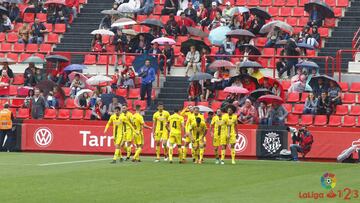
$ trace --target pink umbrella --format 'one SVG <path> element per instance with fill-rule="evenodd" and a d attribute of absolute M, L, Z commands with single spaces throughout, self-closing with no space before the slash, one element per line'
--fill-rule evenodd
<path fill-rule="evenodd" d="M 164 45 L 166 43 L 170 44 L 168 45 L 172 45 L 176 44 L 175 40 L 174 40 L 170 38 L 165 37 L 162 37 L 154 39 L 151 43 L 158 43 L 160 45 Z"/>
<path fill-rule="evenodd" d="M 214 61 L 214 62 L 210 64 L 209 68 L 214 70 L 215 69 L 222 68 L 220 67 L 235 68 L 236 66 L 234 64 L 229 61 L 223 60 L 218 60 Z"/>
<path fill-rule="evenodd" d="M 75 77 L 76 74 L 79 74 L 80 76 L 80 81 L 81 81 L 85 84 L 85 88 L 89 89 L 92 88 L 91 86 L 86 83 L 86 80 L 89 78 L 84 75 L 84 74 L 76 72 L 71 72 L 68 76 L 70 81 L 73 81 Z"/>
<path fill-rule="evenodd" d="M 250 92 L 246 89 L 241 87 L 233 86 L 229 86 L 231 87 L 226 87 L 224 90 L 224 92 L 239 94 L 247 94 Z"/>

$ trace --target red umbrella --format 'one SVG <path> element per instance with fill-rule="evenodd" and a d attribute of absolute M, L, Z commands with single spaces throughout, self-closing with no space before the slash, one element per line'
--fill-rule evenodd
<path fill-rule="evenodd" d="M 241 87 L 233 86 L 229 86 L 231 87 L 226 87 L 224 90 L 224 92 L 239 94 L 247 94 L 250 92 L 246 89 Z"/>
<path fill-rule="evenodd" d="M 284 96 L 283 88 L 280 82 L 274 78 L 270 77 L 262 77 L 264 78 L 260 78 L 258 81 L 260 86 L 262 86 L 264 83 L 265 78 L 267 78 L 269 84 L 272 88 L 274 85 L 274 83 L 275 85 L 276 83 L 281 91 L 281 95 L 280 95 L 283 99 L 285 95 Z"/>
<path fill-rule="evenodd" d="M 223 67 L 231 68 L 235 68 L 236 66 L 232 63 L 230 61 L 222 60 L 218 60 L 214 61 L 214 62 L 210 64 L 209 68 L 212 69 L 217 69 Z"/>
<path fill-rule="evenodd" d="M 46 1 L 44 5 L 47 6 L 50 4 L 59 4 L 66 5 L 65 0 L 50 0 Z"/>
<path fill-rule="evenodd" d="M 284 101 L 281 97 L 274 95 L 265 95 L 261 96 L 259 99 L 258 97 L 258 102 L 264 102 L 268 104 L 271 103 L 276 103 L 280 104 L 284 103 Z"/>

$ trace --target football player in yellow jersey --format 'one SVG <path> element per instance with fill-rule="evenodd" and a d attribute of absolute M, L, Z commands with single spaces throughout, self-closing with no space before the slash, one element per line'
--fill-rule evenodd
<path fill-rule="evenodd" d="M 182 157 L 181 157 L 183 162 L 187 161 L 186 160 L 187 152 L 187 150 L 189 147 L 190 141 L 191 143 L 190 136 L 190 128 L 191 118 L 193 114 L 193 109 L 195 109 L 191 106 L 187 106 L 189 107 L 185 107 L 181 113 L 181 115 L 185 117 L 186 118 L 185 127 L 185 136 L 184 147 L 182 151 Z"/>
<path fill-rule="evenodd" d="M 238 123 L 238 117 L 233 113 L 236 111 L 236 107 L 232 105 L 228 105 L 226 108 L 227 110 L 227 114 L 223 116 L 226 116 L 226 120 L 228 121 L 228 132 L 227 141 L 222 143 L 221 142 L 222 148 L 222 155 L 224 154 L 225 157 L 226 145 L 230 143 L 231 151 L 232 164 L 235 164 L 235 148 L 236 140 L 238 135 L 238 131 L 237 127 Z"/>
<path fill-rule="evenodd" d="M 137 104 L 135 108 L 136 112 L 132 117 L 132 121 L 134 125 L 135 131 L 136 132 L 134 136 L 134 142 L 136 146 L 136 151 L 132 161 L 135 162 L 140 162 L 140 154 L 142 150 L 142 148 L 144 144 L 144 138 L 143 127 L 146 128 L 151 129 L 151 127 L 147 126 L 144 122 L 143 116 L 140 114 L 141 108 L 141 106 Z"/>
<path fill-rule="evenodd" d="M 105 134 L 112 123 L 113 129 L 113 135 L 114 139 L 115 151 L 112 163 L 116 163 L 116 161 L 120 156 L 120 161 L 122 161 L 123 160 L 121 156 L 121 148 L 123 145 L 124 141 L 124 137 L 123 130 L 124 124 L 128 122 L 124 115 L 123 115 L 120 113 L 121 111 L 120 107 L 115 107 L 114 111 L 115 111 L 108 121 L 105 128 L 104 132 Z"/>
<path fill-rule="evenodd" d="M 160 143 L 162 142 L 163 147 L 164 151 L 164 160 L 166 161 L 168 160 L 167 155 L 168 150 L 167 147 L 168 133 L 167 126 L 168 120 L 170 115 L 169 112 L 164 110 L 163 102 L 159 102 L 157 107 L 158 111 L 154 113 L 153 118 L 153 129 L 152 127 L 153 132 L 152 132 L 154 137 L 156 148 L 156 158 L 155 162 L 159 162 L 160 160 Z"/>
<path fill-rule="evenodd" d="M 126 118 L 129 124 L 131 125 L 126 124 L 123 129 L 125 145 L 127 153 L 126 161 L 127 160 L 129 160 L 131 155 L 132 146 L 133 134 L 133 129 L 134 129 L 132 121 L 132 113 L 128 111 L 128 109 L 126 105 L 123 105 L 122 108 L 122 113 Z"/>
<path fill-rule="evenodd" d="M 196 152 L 195 157 L 195 163 L 199 163 L 200 165 L 203 161 L 203 159 L 205 144 L 205 138 L 207 129 L 206 124 L 204 121 L 202 121 L 200 117 L 197 117 L 193 123 L 191 125 L 191 137 L 193 150 Z M 199 158 L 198 160 L 198 156 L 197 151 L 199 151 Z"/>
<path fill-rule="evenodd" d="M 221 144 L 221 140 L 225 140 L 226 143 L 226 139 L 228 135 L 228 126 L 226 118 L 222 115 L 223 113 L 220 108 L 216 112 L 216 114 L 212 119 L 210 127 L 210 131 L 211 135 L 213 138 L 213 145 L 215 154 L 216 162 L 214 163 L 219 164 L 219 162 L 220 164 L 219 159 L 218 149 Z M 224 164 L 225 153 L 223 154 L 222 152 L 221 157 L 221 164 Z"/>
<path fill-rule="evenodd" d="M 181 114 L 181 110 L 177 109 L 179 110 L 175 110 L 174 114 L 173 114 L 169 117 L 169 121 L 167 127 L 170 133 L 169 140 L 170 144 L 169 149 L 169 162 L 172 163 L 173 159 L 173 145 L 176 144 L 178 148 L 179 163 L 182 163 L 182 151 L 181 147 L 182 141 L 182 135 L 184 127 L 184 117 L 179 114 Z"/>

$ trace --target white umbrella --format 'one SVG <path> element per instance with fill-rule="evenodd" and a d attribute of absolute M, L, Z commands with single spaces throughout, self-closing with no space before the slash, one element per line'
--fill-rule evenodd
<path fill-rule="evenodd" d="M 259 32 L 262 34 L 267 33 L 271 31 L 276 27 L 280 28 L 280 29 L 285 31 L 288 32 L 292 33 L 293 31 L 293 27 L 285 22 L 277 20 L 273 21 L 272 21 L 266 24 L 261 28 Z"/>
<path fill-rule="evenodd" d="M 117 20 L 110 26 L 113 27 L 120 27 L 124 26 L 137 24 L 137 22 L 131 19 L 127 18 L 121 18 Z"/>
<path fill-rule="evenodd" d="M 94 30 L 90 33 L 93 35 L 100 34 L 101 35 L 105 35 L 114 36 L 114 33 L 111 31 L 103 29 L 97 29 L 99 30 Z"/>
<path fill-rule="evenodd" d="M 0 58 L 0 64 L 3 65 L 5 63 L 10 64 L 14 64 L 17 63 L 13 60 L 9 58 L 1 57 Z"/>
<path fill-rule="evenodd" d="M 89 89 L 83 89 L 78 92 L 77 93 L 75 97 L 75 103 L 79 108 L 80 106 L 79 101 L 79 97 L 85 93 L 91 94 L 89 95 L 91 96 L 93 92 L 93 91 Z"/>
<path fill-rule="evenodd" d="M 172 45 L 176 44 L 175 40 L 174 40 L 170 38 L 165 37 L 162 37 L 154 39 L 151 43 L 158 43 L 160 45 L 164 45 L 166 43 L 170 44 L 168 45 Z"/>
<path fill-rule="evenodd" d="M 95 86 L 100 85 L 102 83 L 109 82 L 113 80 L 109 77 L 102 75 L 97 75 L 95 76 L 94 76 L 90 78 L 87 80 L 86 81 L 87 84 Z"/>
<path fill-rule="evenodd" d="M 124 29 L 123 28 L 122 33 L 129 35 L 133 35 L 134 36 L 138 34 L 139 33 L 131 29 Z"/>
<path fill-rule="evenodd" d="M 200 112 L 212 112 L 214 111 L 210 108 L 202 105 L 199 105 L 195 107 L 198 107 Z"/>

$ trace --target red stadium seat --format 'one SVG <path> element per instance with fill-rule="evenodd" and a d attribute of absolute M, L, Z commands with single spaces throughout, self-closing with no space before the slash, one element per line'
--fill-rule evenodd
<path fill-rule="evenodd" d="M 27 53 L 24 53 L 20 54 L 20 57 L 19 62 L 22 62 L 31 56 L 32 55 Z"/>
<path fill-rule="evenodd" d="M 0 32 L 0 42 L 5 42 L 6 40 L 6 33 L 2 32 Z"/>
<path fill-rule="evenodd" d="M 96 64 L 101 65 L 105 65 L 109 62 L 108 61 L 110 62 L 110 56 L 108 55 L 99 55 L 98 58 L 98 60 Z"/>
<path fill-rule="evenodd" d="M 9 108 L 9 109 L 12 113 L 13 117 L 16 118 L 17 116 L 17 108 Z"/>
<path fill-rule="evenodd" d="M 62 87 L 62 89 L 64 92 L 66 97 L 70 97 L 71 91 L 72 90 L 68 87 Z"/>
<path fill-rule="evenodd" d="M 62 34 L 66 32 L 66 24 L 55 24 L 55 27 L 53 32 L 60 34 Z"/>
<path fill-rule="evenodd" d="M 260 0 L 248 0 L 247 5 L 248 6 L 259 6 L 260 4 Z"/>
<path fill-rule="evenodd" d="M 285 6 L 286 2 L 286 0 L 274 0 L 273 5 L 276 6 L 281 6 L 279 7 L 284 6 Z"/>
<path fill-rule="evenodd" d="M 217 95 L 216 99 L 221 101 L 225 100 L 228 95 L 229 94 L 223 91 L 224 90 L 219 90 L 218 92 L 217 90 Z"/>
<path fill-rule="evenodd" d="M 290 7 L 283 7 L 281 8 L 280 9 L 280 16 L 289 17 L 291 16 L 292 8 Z"/>
<path fill-rule="evenodd" d="M 133 106 L 133 100 L 128 99 L 127 102 L 128 111 L 129 110 L 133 110 L 134 109 Z"/>
<path fill-rule="evenodd" d="M 271 56 L 275 55 L 275 49 L 273 48 L 264 48 L 263 51 L 263 55 Z"/>
<path fill-rule="evenodd" d="M 318 30 L 319 33 L 321 37 L 328 37 L 329 35 L 329 29 L 324 27 L 320 27 Z"/>
<path fill-rule="evenodd" d="M 40 45 L 39 52 L 44 53 L 48 53 L 52 51 L 52 45 L 50 44 L 44 44 L 44 43 Z"/>
<path fill-rule="evenodd" d="M 297 24 L 298 18 L 294 17 L 290 17 L 286 18 L 285 22 L 294 27 L 298 25 Z"/>
<path fill-rule="evenodd" d="M 30 115 L 29 116 L 30 112 L 28 108 L 19 108 L 17 118 L 23 119 L 27 119 L 31 116 Z"/>
<path fill-rule="evenodd" d="M 33 23 L 34 22 L 35 14 L 33 13 L 24 13 L 23 20 L 23 22 L 28 23 Z"/>
<path fill-rule="evenodd" d="M 260 6 L 264 6 L 262 7 L 268 6 L 272 6 L 272 0 L 262 0 L 260 4 Z"/>
<path fill-rule="evenodd" d="M 266 43 L 267 39 L 266 37 L 258 37 L 257 39 L 256 37 L 255 45 L 258 47 L 264 47 Z"/>
<path fill-rule="evenodd" d="M 325 126 L 327 123 L 327 116 L 325 115 L 317 115 L 315 116 L 314 125 L 317 126 Z"/>
<path fill-rule="evenodd" d="M 139 23 L 147 19 L 149 17 L 146 15 L 138 15 L 137 18 L 137 22 L 139 22 Z"/>
<path fill-rule="evenodd" d="M 338 82 L 339 86 L 341 87 L 341 91 L 344 92 L 348 92 L 349 91 L 349 87 L 347 82 Z"/>
<path fill-rule="evenodd" d="M 333 9 L 335 17 L 342 17 L 343 16 L 343 12 L 342 8 L 335 8 Z"/>
<path fill-rule="evenodd" d="M 27 44 L 26 48 L 26 52 L 29 53 L 37 53 L 39 48 L 37 44 Z"/>
<path fill-rule="evenodd" d="M 53 33 L 49 33 L 47 36 L 47 38 L 46 43 L 55 44 L 57 44 L 59 42 L 59 38 L 58 34 Z"/>
<path fill-rule="evenodd" d="M 125 59 L 125 65 L 128 66 L 132 66 L 132 64 L 135 58 L 135 56 L 126 56 Z"/>
<path fill-rule="evenodd" d="M 44 25 L 48 31 L 48 32 L 52 32 L 53 30 L 53 25 L 50 23 L 44 23 Z"/>
<path fill-rule="evenodd" d="M 268 12 L 271 16 L 275 17 L 279 15 L 279 8 L 277 7 L 270 7 L 268 8 Z"/>
<path fill-rule="evenodd" d="M 356 125 L 358 126 L 358 124 L 356 124 L 356 118 L 353 116 L 344 116 L 344 120 L 342 126 L 345 127 L 352 127 Z"/>
<path fill-rule="evenodd" d="M 301 102 L 304 103 L 305 102 L 307 97 L 308 97 L 309 93 L 303 92 L 301 95 Z"/>
<path fill-rule="evenodd" d="M 45 109 L 44 118 L 47 119 L 55 119 L 56 117 L 56 113 L 57 115 L 56 109 Z"/>
<path fill-rule="evenodd" d="M 331 28 L 335 27 L 336 25 L 336 19 L 333 18 L 329 19 L 331 18 L 326 18 L 324 21 L 324 27 Z"/>
<path fill-rule="evenodd" d="M 2 43 L 1 46 L 1 51 L 4 52 L 11 52 L 12 50 L 12 44 L 8 43 Z"/>
<path fill-rule="evenodd" d="M 13 31 L 15 32 L 19 32 L 18 31 L 23 25 L 23 23 L 16 23 L 14 26 L 14 27 Z"/>
<path fill-rule="evenodd" d="M 299 121 L 299 116 L 297 115 L 292 114 L 288 114 L 286 121 L 286 124 L 289 125 L 297 125 Z"/>
<path fill-rule="evenodd" d="M 296 104 L 294 105 L 294 109 L 293 113 L 296 114 L 303 114 L 304 106 L 304 104 Z"/>
<path fill-rule="evenodd" d="M 358 105 L 351 105 L 350 111 L 349 115 L 356 116 L 360 116 L 360 106 Z"/>
<path fill-rule="evenodd" d="M 23 85 L 24 83 L 24 78 L 22 74 L 18 74 L 20 75 L 16 75 L 14 76 L 14 80 L 12 84 L 15 85 Z"/>
<path fill-rule="evenodd" d="M 86 56 L 85 54 L 84 63 L 86 65 L 94 65 L 96 62 L 96 57 L 95 55 L 87 54 Z"/>
<path fill-rule="evenodd" d="M 308 0 L 299 0 L 299 6 L 305 6 L 303 5 L 309 2 L 309 0 Z"/>
<path fill-rule="evenodd" d="M 350 93 L 344 93 L 342 96 L 342 102 L 346 104 L 352 104 L 356 102 L 356 94 Z"/>
<path fill-rule="evenodd" d="M 291 85 L 291 82 L 286 80 L 283 80 L 281 83 L 281 84 L 283 88 L 283 90 L 287 91 Z"/>
<path fill-rule="evenodd" d="M 68 98 L 67 100 L 66 98 L 65 104 L 65 108 L 72 109 L 76 108 L 75 101 L 74 99 Z"/>
<path fill-rule="evenodd" d="M 5 98 L 7 99 L 0 98 L 0 108 L 2 109 L 5 104 L 8 103 L 9 103 L 9 99 Z"/>
<path fill-rule="evenodd" d="M 299 102 L 299 93 L 291 92 L 293 93 L 288 93 L 287 102 L 292 102 L 290 103 Z"/>
<path fill-rule="evenodd" d="M 347 115 L 349 111 L 348 109 L 348 105 L 337 105 L 336 108 L 336 115 Z"/>
<path fill-rule="evenodd" d="M 23 98 L 13 98 L 11 103 L 11 107 L 18 108 L 22 107 L 24 104 L 25 99 Z"/>
<path fill-rule="evenodd" d="M 326 4 L 330 6 L 331 7 L 336 7 L 336 0 L 325 0 Z M 340 0 L 338 0 L 338 1 L 339 1 Z"/>
<path fill-rule="evenodd" d="M 8 33 L 7 36 L 7 42 L 12 43 L 18 42 L 18 37 L 17 33 L 11 32 L 12 33 Z"/>
<path fill-rule="evenodd" d="M 349 4 L 349 0 L 337 0 L 337 7 L 347 7 Z"/>
<path fill-rule="evenodd" d="M 25 48 L 25 44 L 15 43 L 13 47 L 13 51 L 16 53 L 20 53 L 24 52 Z"/>
<path fill-rule="evenodd" d="M 45 22 L 47 21 L 47 14 L 45 13 L 37 13 L 36 16 L 36 18 L 38 18 L 40 22 L 44 23 Z"/>
<path fill-rule="evenodd" d="M 127 89 L 119 88 L 116 90 L 116 95 L 118 96 L 122 96 L 126 98 L 127 98 L 128 89 L 127 91 Z"/>
<path fill-rule="evenodd" d="M 298 0 L 287 0 L 286 5 L 287 6 L 296 7 L 298 4 Z"/>
<path fill-rule="evenodd" d="M 86 120 L 90 120 L 92 112 L 92 110 L 85 110 L 85 114 L 84 119 Z"/>
<path fill-rule="evenodd" d="M 145 100 L 136 100 L 135 99 L 134 104 L 135 109 L 137 105 L 141 105 L 140 106 L 141 111 L 145 110 L 147 106 L 147 104 Z"/>
<path fill-rule="evenodd" d="M 329 121 L 328 126 L 337 127 L 339 127 L 341 124 L 341 120 L 342 120 L 341 116 L 333 115 L 331 115 L 329 119 Z"/>
<path fill-rule="evenodd" d="M 197 106 L 198 105 L 209 107 L 209 102 L 205 101 L 203 102 L 197 102 Z"/>
<path fill-rule="evenodd" d="M 304 17 L 300 17 L 298 21 L 298 26 L 304 27 L 303 26 L 307 25 L 308 19 L 309 18 Z"/>
<path fill-rule="evenodd" d="M 293 112 L 292 111 L 292 104 L 286 103 L 282 105 L 287 111 L 289 113 Z"/>
<path fill-rule="evenodd" d="M 9 95 L 12 96 L 16 96 L 17 94 L 18 86 L 10 85 L 9 88 Z"/>
<path fill-rule="evenodd" d="M 70 110 L 68 109 L 60 109 L 58 112 L 58 119 L 69 119 L 70 117 Z"/>
<path fill-rule="evenodd" d="M 155 15 L 161 15 L 161 10 L 162 12 L 163 7 L 158 5 L 159 6 L 155 6 L 153 12 Z"/>
<path fill-rule="evenodd" d="M 80 109 L 73 109 L 71 115 L 71 119 L 74 120 L 78 120 L 83 119 L 84 115 L 84 111 Z"/>
<path fill-rule="evenodd" d="M 14 53 L 7 53 L 7 56 L 6 57 L 11 59 L 15 61 L 16 62 L 18 62 L 18 54 Z M 4 51 L 3 48 L 2 51 Z"/>
<path fill-rule="evenodd" d="M 195 102 L 191 101 L 184 101 L 183 106 L 185 107 L 183 108 L 190 106 L 195 106 Z"/>
<path fill-rule="evenodd" d="M 304 8 L 302 7 L 295 7 L 293 10 L 293 16 L 297 17 L 301 17 L 304 16 Z"/>
<path fill-rule="evenodd" d="M 353 82 L 352 84 L 351 82 L 350 91 L 351 92 L 360 92 L 360 82 Z"/>
<path fill-rule="evenodd" d="M 314 124 L 313 123 L 313 116 L 311 115 L 302 115 L 301 118 L 301 123 L 299 124 L 303 125 L 307 125 L 306 126 Z"/>
<path fill-rule="evenodd" d="M 136 88 L 132 89 L 129 89 L 129 93 L 128 98 L 133 99 L 139 99 L 140 97 L 140 88 Z"/>
<path fill-rule="evenodd" d="M 214 111 L 216 111 L 218 108 L 219 110 L 222 104 L 222 102 L 216 101 L 212 101 L 211 105 L 211 109 Z"/>

